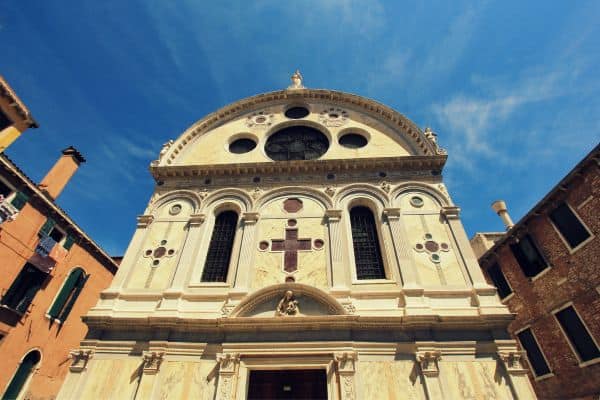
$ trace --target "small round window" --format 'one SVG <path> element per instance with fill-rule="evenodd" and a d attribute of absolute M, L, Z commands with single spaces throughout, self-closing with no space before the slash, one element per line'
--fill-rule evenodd
<path fill-rule="evenodd" d="M 300 119 L 305 117 L 309 114 L 309 110 L 307 108 L 303 107 L 292 107 L 285 111 L 285 116 L 291 119 Z"/>
<path fill-rule="evenodd" d="M 339 140 L 339 144 L 345 147 L 350 148 L 361 148 L 367 145 L 368 141 L 365 137 L 359 134 L 353 133 L 348 133 L 341 136 Z"/>
<path fill-rule="evenodd" d="M 241 138 L 243 139 L 238 139 L 232 142 L 229 146 L 230 152 L 237 154 L 241 154 L 246 153 L 254 149 L 257 145 L 255 141 L 251 139 L 245 138 Z"/>
<path fill-rule="evenodd" d="M 414 207 L 420 208 L 421 207 L 424 205 L 424 202 L 422 198 L 418 196 L 412 196 L 410 200 L 410 204 Z"/>

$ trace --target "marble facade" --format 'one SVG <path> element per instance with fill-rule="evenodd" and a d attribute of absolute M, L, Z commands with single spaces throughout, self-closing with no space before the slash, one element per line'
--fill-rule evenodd
<path fill-rule="evenodd" d="M 430 131 L 424 132 L 399 113 L 369 99 L 334 91 L 292 87 L 286 90 L 264 94 L 238 101 L 198 121 L 176 140 L 167 143 L 150 169 L 158 184 L 144 214 L 138 218 L 137 228 L 115 279 L 84 319 L 91 330 L 79 349 L 87 353 L 85 367 L 73 366 L 59 398 L 196 399 L 245 399 L 251 370 L 322 369 L 326 371 L 328 399 L 534 398 L 514 340 L 505 331 L 513 317 L 496 296 L 496 290 L 485 282 L 459 218 L 460 211 L 446 191 L 441 173 L 447 157 Z M 349 211 L 356 206 L 366 206 L 374 215 L 385 274 L 383 279 L 357 279 Z M 318 160 L 272 161 L 265 150 L 266 140 L 276 131 L 295 124 L 315 128 L 326 136 L 330 147 Z M 201 278 L 217 214 L 228 209 L 239 215 L 226 281 L 202 283 Z M 338 140 L 349 132 L 363 136 L 368 143 L 362 148 L 346 148 Z M 288 229 L 295 229 L 301 245 L 287 258 L 283 243 Z M 289 290 L 299 310 L 280 317 L 275 312 Z M 241 137 L 253 141 L 257 147 L 243 154 L 230 152 L 230 144 Z M 285 111 L 294 106 L 307 108 L 309 115 L 299 119 L 286 118 Z M 296 209 L 285 206 L 292 199 Z"/>

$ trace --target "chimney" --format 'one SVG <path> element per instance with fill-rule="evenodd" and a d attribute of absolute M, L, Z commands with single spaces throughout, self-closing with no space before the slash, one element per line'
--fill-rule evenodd
<path fill-rule="evenodd" d="M 498 200 L 494 202 L 493 202 L 491 206 L 492 208 L 502 220 L 507 230 L 511 229 L 514 225 L 514 224 L 507 210 L 506 203 L 502 200 Z"/>
<path fill-rule="evenodd" d="M 39 184 L 40 189 L 44 190 L 52 199 L 56 199 L 62 191 L 70 179 L 74 174 L 80 165 L 86 161 L 79 151 L 72 146 L 70 146 L 62 151 L 62 155 Z"/>

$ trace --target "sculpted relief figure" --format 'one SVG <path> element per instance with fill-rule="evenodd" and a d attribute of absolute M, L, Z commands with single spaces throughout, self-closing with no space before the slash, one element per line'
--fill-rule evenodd
<path fill-rule="evenodd" d="M 288 316 L 297 315 L 301 312 L 299 310 L 298 302 L 295 298 L 291 290 L 286 291 L 284 297 L 280 301 L 276 309 L 276 316 Z"/>

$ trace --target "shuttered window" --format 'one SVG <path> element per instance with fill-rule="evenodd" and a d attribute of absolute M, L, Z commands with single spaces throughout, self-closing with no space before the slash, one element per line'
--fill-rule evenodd
<path fill-rule="evenodd" d="M 528 360 L 532 368 L 534 373 L 537 377 L 549 374 L 551 371 L 535 338 L 530 328 L 528 328 L 517 334 L 517 336 L 522 346 L 526 351 Z"/>
<path fill-rule="evenodd" d="M 3 297 L 1 301 L 2 304 L 22 314 L 26 312 L 31 302 L 41 287 L 48 275 L 31 264 L 27 263 L 21 271 L 11 286 Z"/>
<path fill-rule="evenodd" d="M 385 273 L 375 220 L 373 214 L 369 208 L 361 206 L 351 208 L 350 216 L 353 246 L 357 277 L 359 280 L 364 279 L 385 279 Z"/>
<path fill-rule="evenodd" d="M 27 195 L 22 192 L 17 192 L 15 196 L 12 200 L 11 203 L 16 209 L 21 210 L 25 205 L 29 199 Z"/>
<path fill-rule="evenodd" d="M 74 305 L 86 282 L 89 277 L 81 268 L 76 268 L 70 273 L 48 312 L 50 318 L 58 320 L 62 323 L 64 323 Z"/>
<path fill-rule="evenodd" d="M 572 249 L 576 247 L 590 237 L 590 233 L 571 209 L 566 203 L 563 203 L 549 214 L 551 220 Z"/>
<path fill-rule="evenodd" d="M 33 373 L 34 369 L 41 359 L 41 355 L 39 351 L 33 350 L 25 356 L 19 365 L 5 392 L 2 397 L 2 400 L 13 400 L 19 398 L 28 380 Z"/>
<path fill-rule="evenodd" d="M 496 263 L 489 267 L 487 271 L 492 281 L 498 290 L 498 294 L 502 300 L 512 293 L 512 290 L 502 271 L 497 263 Z"/>
<path fill-rule="evenodd" d="M 210 242 L 201 280 L 203 282 L 225 282 L 226 280 L 234 241 L 238 218 L 237 212 L 232 211 L 224 211 L 217 215 Z"/>
<path fill-rule="evenodd" d="M 596 358 L 600 357 L 600 351 L 586 327 L 573 307 L 570 306 L 554 314 L 579 357 L 583 362 L 592 360 Z"/>
<path fill-rule="evenodd" d="M 527 277 L 534 277 L 548 267 L 546 262 L 537 247 L 535 243 L 530 235 L 524 235 L 518 242 L 510 245 L 510 248 L 519 265 Z"/>

